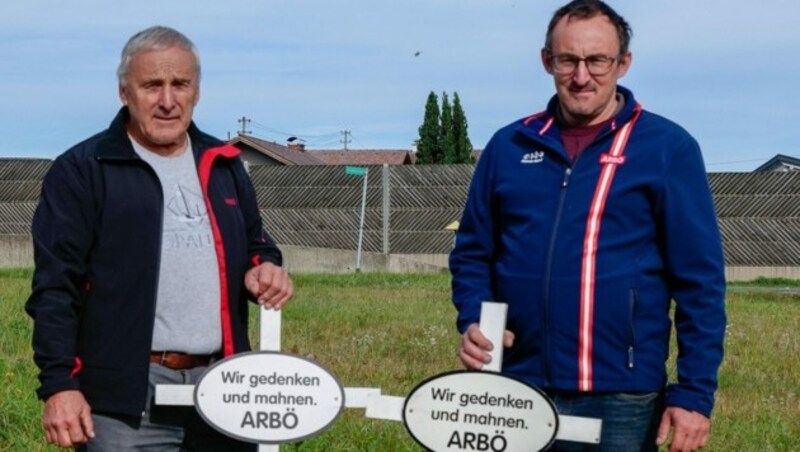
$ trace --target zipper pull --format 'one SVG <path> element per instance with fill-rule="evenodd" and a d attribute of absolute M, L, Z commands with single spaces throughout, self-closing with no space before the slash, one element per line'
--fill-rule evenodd
<path fill-rule="evenodd" d="M 633 346 L 629 346 L 628 351 L 628 368 L 631 369 L 634 367 L 634 350 Z"/>
<path fill-rule="evenodd" d="M 565 174 L 561 184 L 562 188 L 566 188 L 568 186 L 569 180 L 570 174 L 571 176 L 572 168 L 568 167 L 565 172 Z"/>

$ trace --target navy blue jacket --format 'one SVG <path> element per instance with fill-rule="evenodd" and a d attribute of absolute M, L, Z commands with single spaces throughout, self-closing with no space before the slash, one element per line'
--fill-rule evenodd
<path fill-rule="evenodd" d="M 45 177 L 32 228 L 35 256 L 35 268 L 32 293 L 25 308 L 34 320 L 33 346 L 35 363 L 40 367 L 38 396 L 44 400 L 58 391 L 80 389 L 94 411 L 140 416 L 145 406 L 158 280 L 162 233 L 163 195 L 159 180 L 152 168 L 137 156 L 126 133 L 127 109 L 123 108 L 106 130 L 78 144 L 57 158 Z M 263 229 L 254 191 L 236 149 L 200 131 L 192 123 L 189 133 L 212 228 L 219 265 L 223 338 L 222 350 L 225 356 L 250 349 L 247 334 L 248 294 L 243 285 L 244 273 L 253 266 L 266 261 L 281 265 L 281 253 Z"/>
<path fill-rule="evenodd" d="M 626 99 L 622 110 L 572 164 L 562 144 L 554 115 L 558 100 L 554 96 L 546 111 L 506 126 L 493 136 L 477 164 L 450 262 L 454 303 L 458 310 L 458 327 L 461 332 L 478 320 L 481 300 L 509 303 L 507 327 L 517 335 L 514 346 L 504 352 L 503 371 L 539 387 L 578 391 L 646 392 L 662 390 L 666 383 L 665 367 L 671 328 L 671 300 L 675 299 L 674 318 L 678 341 L 678 381 L 667 387 L 667 403 L 710 415 L 722 356 L 726 317 L 724 307 L 724 261 L 714 208 L 699 147 L 694 139 L 675 123 L 641 109 L 628 89 L 617 87 Z"/>

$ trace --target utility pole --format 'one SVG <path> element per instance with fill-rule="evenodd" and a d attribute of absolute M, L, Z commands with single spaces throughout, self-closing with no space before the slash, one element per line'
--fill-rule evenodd
<path fill-rule="evenodd" d="M 236 121 L 242 124 L 242 129 L 238 132 L 240 136 L 241 135 L 251 134 L 253 132 L 246 129 L 247 125 L 252 121 L 244 116 Z"/>
<path fill-rule="evenodd" d="M 344 138 L 339 142 L 342 142 L 344 146 L 344 150 L 346 151 L 348 150 L 347 146 L 350 141 L 352 141 L 347 137 L 352 133 L 348 130 L 342 130 L 340 133 L 342 134 Z"/>

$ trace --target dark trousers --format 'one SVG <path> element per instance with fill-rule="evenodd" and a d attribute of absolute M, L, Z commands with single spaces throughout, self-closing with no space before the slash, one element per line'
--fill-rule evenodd
<path fill-rule="evenodd" d="M 661 392 L 635 394 L 621 393 L 594 394 L 554 391 L 548 391 L 548 395 L 554 402 L 559 414 L 602 419 L 602 425 L 600 445 L 563 441 L 556 441 L 549 450 L 554 451 L 630 452 L 657 451 L 656 442 L 657 431 L 664 409 L 664 398 Z"/>

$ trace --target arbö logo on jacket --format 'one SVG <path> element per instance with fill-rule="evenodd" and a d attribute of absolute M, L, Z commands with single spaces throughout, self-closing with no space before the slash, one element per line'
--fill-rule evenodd
<path fill-rule="evenodd" d="M 541 163 L 544 158 L 544 151 L 536 151 L 524 154 L 520 162 L 526 164 L 535 163 Z"/>
<path fill-rule="evenodd" d="M 626 160 L 626 156 L 623 155 L 619 156 L 615 156 L 605 153 L 600 155 L 599 162 L 601 164 L 609 164 L 620 165 L 624 164 Z"/>

